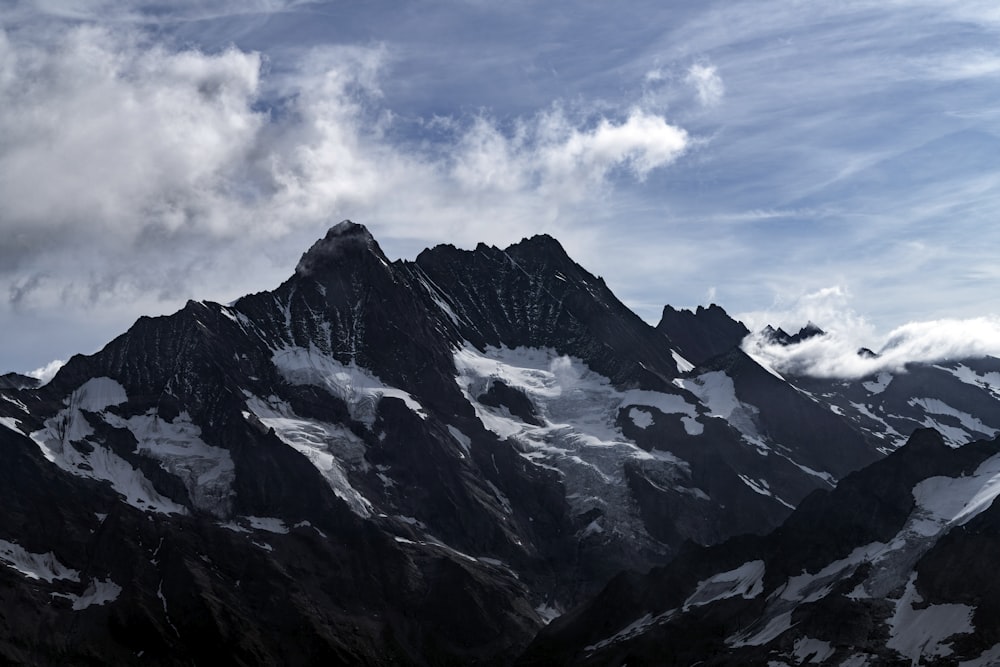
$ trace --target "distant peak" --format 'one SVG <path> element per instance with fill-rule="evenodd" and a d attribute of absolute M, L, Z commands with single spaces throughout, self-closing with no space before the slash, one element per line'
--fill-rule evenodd
<path fill-rule="evenodd" d="M 768 341 L 785 346 L 797 344 L 814 337 L 826 335 L 825 331 L 810 321 L 795 334 L 789 334 L 780 327 L 776 329 L 770 325 L 761 330 L 761 335 Z"/>
<path fill-rule="evenodd" d="M 295 271 L 296 275 L 306 277 L 330 265 L 353 257 L 372 255 L 388 266 L 388 261 L 374 238 L 365 226 L 348 220 L 344 220 L 330 228 L 325 236 L 313 244 L 300 260 Z"/>

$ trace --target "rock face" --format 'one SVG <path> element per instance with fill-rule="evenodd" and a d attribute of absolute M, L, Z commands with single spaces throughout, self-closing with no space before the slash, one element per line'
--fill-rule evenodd
<path fill-rule="evenodd" d="M 344 221 L 306 252 L 289 279 L 272 291 L 249 295 L 230 305 L 193 301 L 171 316 L 141 319 L 97 354 L 74 357 L 44 386 L 6 375 L 0 388 L 0 657 L 21 664 L 233 663 L 238 664 L 511 664 L 547 620 L 589 599 L 609 582 L 640 582 L 617 573 L 674 563 L 690 568 L 730 567 L 727 555 L 684 566 L 701 545 L 715 545 L 746 532 L 740 543 L 762 546 L 796 507 L 899 446 L 897 435 L 929 414 L 950 422 L 949 444 L 965 434 L 985 434 L 996 404 L 991 368 L 970 362 L 839 386 L 773 374 L 739 348 L 747 330 L 716 305 L 693 313 L 668 309 L 655 329 L 641 320 L 548 236 L 536 236 L 504 249 L 481 245 L 470 252 L 443 245 L 423 252 L 413 262 L 389 261 L 366 228 Z M 892 399 L 925 371 L 954 379 L 948 400 L 930 391 Z M 611 628 L 648 602 L 618 592 L 602 628 Z M 887 414 L 905 404 L 912 411 L 880 431 L 880 414 L 850 392 L 881 397 Z M 588 656 L 544 640 L 541 655 Z M 732 576 L 756 591 L 757 564 Z M 968 595 L 957 582 L 941 581 L 950 596 Z M 763 552 L 744 562 L 769 562 Z"/>
<path fill-rule="evenodd" d="M 661 320 L 656 328 L 669 337 L 682 357 L 695 365 L 703 364 L 711 358 L 727 352 L 738 346 L 750 332 L 742 323 L 733 319 L 720 307 L 712 303 L 708 308 L 698 307 L 696 311 L 682 310 L 675 309 L 669 305 L 664 307 Z"/>

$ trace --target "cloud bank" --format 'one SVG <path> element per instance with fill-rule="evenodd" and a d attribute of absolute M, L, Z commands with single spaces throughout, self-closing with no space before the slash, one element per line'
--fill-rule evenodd
<path fill-rule="evenodd" d="M 963 319 L 943 319 L 906 323 L 881 336 L 875 333 L 874 327 L 849 307 L 849 294 L 840 287 L 833 287 L 804 295 L 796 301 L 772 310 L 743 315 L 753 332 L 743 341 L 743 349 L 758 361 L 782 373 L 832 378 L 859 378 L 874 375 L 882 371 L 901 372 L 911 363 L 932 363 L 989 356 L 1000 357 L 1000 317 L 992 316 Z M 772 325 L 793 333 L 808 322 L 814 323 L 826 332 L 793 345 L 784 346 L 773 342 L 760 333 L 768 318 L 772 318 Z M 875 357 L 857 353 L 864 347 L 876 352 Z"/>

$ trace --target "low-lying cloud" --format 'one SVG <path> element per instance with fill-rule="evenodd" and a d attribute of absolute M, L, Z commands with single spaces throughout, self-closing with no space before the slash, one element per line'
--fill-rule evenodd
<path fill-rule="evenodd" d="M 932 363 L 989 356 L 1000 357 L 1000 317 L 990 316 L 965 319 L 942 319 L 907 323 L 883 335 L 876 334 L 874 327 L 849 307 L 849 294 L 838 286 L 807 294 L 783 308 L 745 315 L 745 320 L 751 324 L 752 333 L 743 341 L 743 349 L 757 360 L 782 373 L 833 378 L 857 378 L 874 375 L 882 371 L 901 372 L 911 363 Z M 780 345 L 760 332 L 770 317 L 774 327 L 783 327 L 789 333 L 795 333 L 799 327 L 811 322 L 825 331 L 824 335 L 815 336 L 793 345 Z M 858 354 L 864 347 L 877 355 Z"/>

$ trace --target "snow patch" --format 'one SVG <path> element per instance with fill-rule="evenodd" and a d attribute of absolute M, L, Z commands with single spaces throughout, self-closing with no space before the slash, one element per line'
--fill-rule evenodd
<path fill-rule="evenodd" d="M 654 423 L 654 418 L 648 411 L 633 407 L 629 411 L 628 415 L 637 428 L 646 429 Z"/>
<path fill-rule="evenodd" d="M 699 583 L 695 591 L 688 597 L 683 606 L 683 610 L 687 611 L 690 607 L 705 605 L 720 600 L 740 596 L 746 599 L 752 599 L 760 595 L 763 591 L 763 579 L 765 571 L 765 564 L 763 560 L 756 560 L 745 563 L 739 567 L 729 571 L 717 574 Z"/>
<path fill-rule="evenodd" d="M 913 665 L 922 664 L 925 657 L 945 657 L 952 654 L 952 650 L 944 641 L 957 634 L 973 633 L 972 617 L 975 609 L 967 605 L 959 604 L 928 605 L 921 608 L 915 608 L 922 603 L 922 598 L 915 588 L 916 573 L 910 577 L 903 594 L 897 602 L 895 611 L 889 622 L 890 638 L 886 645 L 911 660 Z"/>
<path fill-rule="evenodd" d="M 255 530 L 270 532 L 276 534 L 287 534 L 290 530 L 281 519 L 270 517 L 246 516 L 245 519 L 250 525 Z"/>
<path fill-rule="evenodd" d="M 991 667 L 1000 664 L 1000 643 L 985 651 L 976 658 L 959 663 L 958 667 Z"/>
<path fill-rule="evenodd" d="M 684 373 L 689 372 L 695 368 L 695 365 L 683 357 L 675 350 L 671 350 L 671 354 L 677 366 L 679 372 Z"/>
<path fill-rule="evenodd" d="M 817 601 L 829 594 L 835 584 L 847 577 L 851 576 L 860 564 L 870 561 L 885 552 L 887 545 L 878 542 L 855 548 L 847 557 L 832 562 L 816 573 L 809 573 L 803 570 L 802 574 L 790 577 L 779 591 L 779 595 L 781 599 L 798 603 L 808 603 Z"/>
<path fill-rule="evenodd" d="M 427 415 L 420 404 L 409 393 L 385 384 L 370 372 L 354 364 L 346 365 L 313 346 L 309 348 L 288 347 L 275 351 L 271 360 L 285 380 L 293 384 L 316 386 L 345 401 L 352 418 L 371 427 L 375 420 L 379 401 L 386 397 L 401 399 L 409 409 L 425 420 Z"/>
<path fill-rule="evenodd" d="M 72 600 L 72 609 L 79 612 L 92 606 L 102 606 L 116 600 L 122 591 L 121 587 L 110 580 L 92 579 L 82 596 L 63 594 L 59 596 Z"/>
<path fill-rule="evenodd" d="M 125 498 L 127 503 L 141 510 L 162 513 L 186 513 L 186 509 L 159 494 L 148 479 L 126 461 L 98 442 L 88 440 L 94 433 L 84 412 L 96 413 L 104 419 L 118 419 L 103 412 L 108 407 L 120 404 L 128 400 L 123 387 L 109 378 L 93 378 L 73 392 L 64 402 L 67 407 L 43 423 L 44 428 L 28 435 L 38 446 L 47 460 L 73 475 L 109 482 L 114 490 Z M 85 443 L 79 450 L 72 443 Z"/>
<path fill-rule="evenodd" d="M 863 382 L 862 385 L 870 394 L 882 394 L 889 385 L 893 379 L 893 375 L 887 372 L 880 372 L 874 381 Z"/>
<path fill-rule="evenodd" d="M 727 639 L 726 643 L 733 647 L 758 646 L 766 644 L 779 636 L 792 627 L 791 619 L 792 611 L 786 611 L 772 618 L 760 629 L 756 630 L 760 622 L 753 625 L 746 631 L 734 635 Z"/>
<path fill-rule="evenodd" d="M 584 647 L 584 651 L 588 653 L 592 653 L 618 642 L 623 641 L 642 634 L 651 626 L 668 621 L 676 614 L 676 610 L 670 610 L 655 616 L 648 613 L 632 622 L 621 630 L 615 634 L 594 644 Z"/>
<path fill-rule="evenodd" d="M 914 487 L 913 494 L 917 507 L 914 513 L 919 519 L 914 525 L 915 529 L 925 536 L 935 536 L 948 526 L 964 524 L 989 507 L 1000 493 L 1000 455 L 996 455 L 984 461 L 971 475 L 954 478 L 940 476 L 925 479 Z"/>
<path fill-rule="evenodd" d="M 79 572 L 65 566 L 50 552 L 43 554 L 38 554 L 26 551 L 18 544 L 4 540 L 0 540 L 0 562 L 19 572 L 30 579 L 43 580 L 50 583 L 55 580 L 62 580 L 79 581 Z"/>
<path fill-rule="evenodd" d="M 926 398 L 912 398 L 907 402 L 911 406 L 922 408 L 926 413 L 954 417 L 968 430 L 983 434 L 990 438 L 994 438 L 999 431 L 986 425 L 979 419 L 965 412 L 955 409 L 938 399 Z M 970 438 L 969 434 L 951 427 L 951 431 L 958 431 L 953 436 L 954 444 L 965 444 Z"/>
<path fill-rule="evenodd" d="M 960 363 L 956 368 L 949 368 L 942 366 L 935 366 L 952 374 L 962 382 L 976 386 L 986 390 L 996 398 L 1000 398 L 1000 372 L 988 372 L 981 375 L 972 369 Z"/>
<path fill-rule="evenodd" d="M 756 446 L 761 453 L 766 455 L 768 448 L 761 438 L 755 423 L 755 417 L 759 410 L 755 406 L 741 402 L 737 397 L 733 380 L 724 371 L 712 371 L 693 378 L 674 380 L 674 384 L 690 391 L 708 408 L 710 415 L 727 421 L 743 435 L 745 440 Z"/>
<path fill-rule="evenodd" d="M 0 394 L 0 398 L 2 398 L 18 407 L 22 412 L 26 413 L 30 412 L 26 405 L 21 401 L 17 399 L 11 397 L 4 394 Z"/>
<path fill-rule="evenodd" d="M 298 417 L 287 403 L 272 397 L 267 400 L 248 394 L 247 406 L 266 427 L 272 428 L 279 439 L 306 457 L 319 471 L 335 494 L 344 501 L 358 515 L 367 518 L 373 513 L 373 505 L 350 483 L 346 466 L 365 469 L 368 465 L 364 458 L 367 445 L 346 426 Z"/>
<path fill-rule="evenodd" d="M 451 435 L 461 446 L 465 454 L 468 455 L 471 453 L 471 438 L 452 425 L 448 425 L 448 430 Z"/>
<path fill-rule="evenodd" d="M 181 480 L 193 505 L 218 517 L 227 516 L 231 510 L 235 477 L 235 467 L 229 451 L 222 448 L 211 446 L 201 440 L 201 429 L 191 421 L 190 415 L 186 411 L 181 413 L 172 421 L 163 420 L 153 408 L 145 414 L 124 419 L 115 415 L 105 414 L 104 419 L 109 425 L 130 430 L 137 441 L 136 452 L 159 462 L 162 468 Z"/>
<path fill-rule="evenodd" d="M 799 665 L 803 664 L 808 659 L 809 664 L 821 664 L 834 654 L 835 648 L 827 641 L 806 637 L 802 637 L 795 640 L 793 651 L 793 656 Z"/>
<path fill-rule="evenodd" d="M 690 435 L 701 435 L 704 431 L 704 425 L 695 418 L 688 416 L 683 416 L 681 420 L 686 432 Z"/>
<path fill-rule="evenodd" d="M 11 417 L 0 417 L 0 425 L 1 425 L 22 435 L 20 428 L 20 421 Z"/>
<path fill-rule="evenodd" d="M 696 408 L 679 395 L 639 390 L 617 390 L 609 379 L 592 371 L 582 360 L 560 355 L 552 349 L 524 348 L 488 348 L 482 353 L 469 344 L 454 353 L 457 383 L 483 425 L 502 439 L 511 439 L 522 457 L 541 467 L 557 471 L 562 475 L 572 509 L 577 515 L 598 507 L 607 518 L 606 529 L 617 536 L 656 549 L 658 544 L 648 534 L 630 496 L 623 465 L 629 459 L 643 461 L 643 465 L 660 468 L 667 479 L 684 477 L 690 469 L 687 464 L 671 454 L 655 450 L 648 453 L 623 434 L 618 425 L 619 416 L 639 420 L 638 426 L 654 411 L 696 417 Z M 521 392 L 531 401 L 541 425 L 529 424 L 510 414 L 509 410 L 482 405 L 475 399 L 497 380 Z"/>
<path fill-rule="evenodd" d="M 557 606 L 551 605 L 546 603 L 543 603 L 534 609 L 546 626 L 565 612 Z"/>

